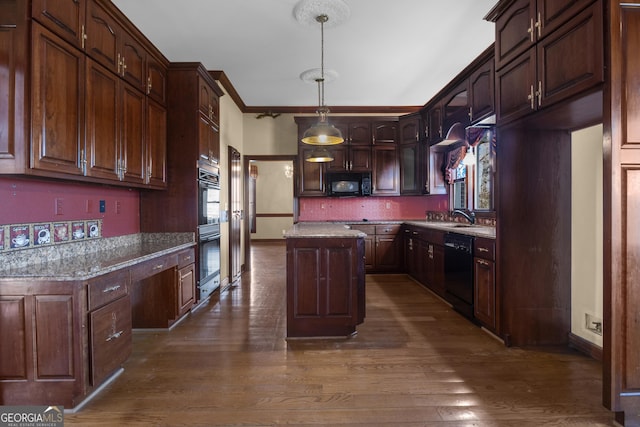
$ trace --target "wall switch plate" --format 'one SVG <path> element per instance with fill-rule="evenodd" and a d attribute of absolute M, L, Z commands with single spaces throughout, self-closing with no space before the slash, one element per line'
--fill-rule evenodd
<path fill-rule="evenodd" d="M 586 329 L 596 334 L 601 336 L 603 327 L 602 319 L 596 317 L 588 313 L 585 313 L 585 325 Z"/>
<path fill-rule="evenodd" d="M 61 198 L 55 198 L 54 205 L 54 214 L 57 215 L 63 215 L 63 199 Z"/>

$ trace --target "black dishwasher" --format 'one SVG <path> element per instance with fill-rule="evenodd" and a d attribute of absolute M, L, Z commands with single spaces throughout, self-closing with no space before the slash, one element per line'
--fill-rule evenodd
<path fill-rule="evenodd" d="M 444 237 L 444 264 L 445 286 L 445 299 L 452 304 L 453 308 L 460 313 L 471 320 L 474 318 L 474 312 L 473 303 L 474 299 L 473 268 L 473 237 L 455 233 L 446 233 Z"/>

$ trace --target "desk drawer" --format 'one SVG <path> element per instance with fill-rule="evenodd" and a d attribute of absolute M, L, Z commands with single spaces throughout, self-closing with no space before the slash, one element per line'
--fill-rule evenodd
<path fill-rule="evenodd" d="M 375 225 L 361 224 L 354 224 L 350 225 L 350 229 L 362 231 L 368 235 L 375 235 Z"/>
<path fill-rule="evenodd" d="M 129 284 L 129 275 L 127 269 L 122 269 L 93 279 L 89 282 L 87 287 L 88 303 L 88 310 L 90 311 L 95 309 L 128 294 Z"/>
<path fill-rule="evenodd" d="M 178 258 L 177 254 L 170 254 L 143 262 L 131 267 L 131 281 L 136 282 L 152 276 L 170 268 L 177 266 L 178 262 Z"/>
<path fill-rule="evenodd" d="M 178 259 L 178 268 L 182 268 L 186 266 L 195 262 L 195 250 L 192 248 L 179 252 L 177 255 Z"/>

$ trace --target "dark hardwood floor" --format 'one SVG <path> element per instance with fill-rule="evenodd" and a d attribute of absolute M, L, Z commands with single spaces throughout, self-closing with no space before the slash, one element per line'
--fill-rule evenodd
<path fill-rule="evenodd" d="M 65 425 L 250 426 L 479 426 L 613 426 L 613 415 L 601 405 L 601 363 L 571 351 L 550 351 L 509 348 L 454 312 L 432 294 L 403 275 L 367 275 L 367 316 L 354 338 L 346 340 L 285 340 L 285 243 L 254 243 L 251 270 L 242 277 L 242 283 L 192 314 L 171 331 L 134 333 L 134 353 L 124 366 L 125 371 L 76 414 L 65 414 Z"/>

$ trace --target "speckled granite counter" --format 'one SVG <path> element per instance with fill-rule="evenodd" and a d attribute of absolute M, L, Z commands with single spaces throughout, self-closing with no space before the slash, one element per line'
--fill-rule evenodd
<path fill-rule="evenodd" d="M 404 221 L 403 223 L 409 225 L 435 229 L 448 232 L 453 232 L 461 234 L 470 235 L 476 237 L 481 237 L 495 239 L 496 236 L 495 231 L 495 227 L 480 225 L 473 225 L 462 223 L 452 222 L 424 221 L 416 220 L 418 221 Z"/>
<path fill-rule="evenodd" d="M 30 249 L 3 254 L 0 269 L 0 281 L 4 279 L 19 279 L 23 278 L 33 280 L 39 279 L 56 281 L 81 280 L 89 279 L 118 269 L 125 268 L 150 259 L 187 248 L 195 245 L 195 233 L 141 233 L 137 234 L 52 246 Z"/>
<path fill-rule="evenodd" d="M 352 230 L 343 224 L 322 222 L 305 222 L 296 224 L 283 234 L 285 238 L 350 238 L 367 237 L 364 232 L 357 230 Z"/>

